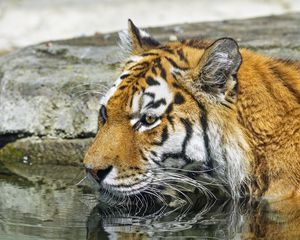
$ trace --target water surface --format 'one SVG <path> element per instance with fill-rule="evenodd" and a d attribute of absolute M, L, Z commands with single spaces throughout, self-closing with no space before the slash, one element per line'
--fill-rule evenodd
<path fill-rule="evenodd" d="M 143 208 L 141 203 L 136 202 L 133 206 L 121 206 L 109 207 L 99 203 L 95 194 L 88 188 L 84 186 L 76 186 L 75 184 L 65 185 L 56 182 L 52 184 L 41 182 L 30 182 L 15 176 L 1 176 L 0 181 L 0 240 L 57 239 L 136 239 L 300 239 L 300 212 L 297 204 L 289 202 L 276 202 L 272 205 L 264 203 L 250 205 L 245 202 L 235 203 L 229 200 L 207 202 L 200 200 L 198 209 L 190 209 L 182 208 L 176 211 L 166 209 L 158 214 L 151 215 L 151 211 Z"/>

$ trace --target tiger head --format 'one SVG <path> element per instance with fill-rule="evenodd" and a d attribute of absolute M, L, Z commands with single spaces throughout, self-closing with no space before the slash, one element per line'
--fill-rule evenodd
<path fill-rule="evenodd" d="M 237 89 L 237 73 L 242 60 L 237 44 L 234 40 L 227 38 L 220 39 L 211 44 L 200 40 L 187 40 L 162 44 L 145 32 L 139 29 L 129 20 L 129 30 L 120 34 L 122 47 L 131 55 L 122 65 L 122 73 L 106 94 L 101 98 L 99 110 L 99 129 L 94 141 L 85 155 L 84 162 L 88 176 L 103 190 L 117 196 L 127 196 L 163 186 L 167 186 L 167 181 L 190 181 L 184 178 L 184 169 L 193 170 L 194 174 L 205 175 L 223 184 L 227 184 L 232 194 L 238 194 L 240 185 L 247 177 L 247 163 L 248 145 L 242 129 L 238 126 L 235 105 Z M 172 172 L 177 169 L 183 170 L 182 174 L 174 176 Z"/>

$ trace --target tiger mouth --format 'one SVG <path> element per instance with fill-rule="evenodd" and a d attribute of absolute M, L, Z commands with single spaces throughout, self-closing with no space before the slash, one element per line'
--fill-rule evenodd
<path fill-rule="evenodd" d="M 113 195 L 120 196 L 120 197 L 125 196 L 136 195 L 142 192 L 147 189 L 147 185 L 148 187 L 151 183 L 150 181 L 146 182 L 142 180 L 133 184 L 128 185 L 124 184 L 117 185 L 105 184 L 100 184 L 100 192 L 102 191 L 106 191 Z"/>
<path fill-rule="evenodd" d="M 149 204 L 149 200 L 157 205 L 171 206 L 174 202 L 182 204 L 191 203 L 192 201 L 189 197 L 189 195 L 197 194 L 206 198 L 215 198 L 214 194 L 211 190 L 215 188 L 222 188 L 220 185 L 215 183 L 209 171 L 196 171 L 172 169 L 171 167 L 168 171 L 157 171 L 151 170 L 139 176 L 135 176 L 131 178 L 125 178 L 120 182 L 112 182 L 102 181 L 88 172 L 87 176 L 91 181 L 93 186 L 99 193 L 97 196 L 98 200 L 106 205 L 115 206 L 129 206 L 143 202 Z M 199 183 L 197 177 L 201 177 Z"/>
<path fill-rule="evenodd" d="M 112 195 L 118 197 L 125 197 L 133 195 L 136 195 L 146 190 L 147 188 L 151 183 L 151 177 L 146 178 L 146 177 L 138 179 L 140 180 L 133 183 L 131 179 L 125 180 L 124 179 L 122 184 L 112 184 L 106 183 L 93 176 L 91 173 L 87 173 L 87 177 L 92 184 L 92 187 L 98 190 L 100 193 Z M 129 184 L 123 183 L 126 182 L 131 182 L 131 184 Z"/>

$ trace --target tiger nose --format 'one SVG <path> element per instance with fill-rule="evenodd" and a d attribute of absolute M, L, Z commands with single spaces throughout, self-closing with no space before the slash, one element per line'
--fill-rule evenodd
<path fill-rule="evenodd" d="M 113 167 L 111 166 L 106 167 L 108 168 L 102 169 L 93 169 L 86 167 L 86 172 L 91 174 L 100 184 L 111 171 Z"/>

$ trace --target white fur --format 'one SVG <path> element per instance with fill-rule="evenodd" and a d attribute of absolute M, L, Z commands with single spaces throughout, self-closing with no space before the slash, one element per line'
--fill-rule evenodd
<path fill-rule="evenodd" d="M 141 132 L 143 132 L 154 128 L 160 124 L 161 122 L 161 120 L 157 120 L 155 123 L 149 126 L 141 126 L 138 131 Z"/>
<path fill-rule="evenodd" d="M 107 92 L 100 100 L 100 105 L 106 105 L 109 99 L 113 96 L 121 82 L 122 82 L 121 76 L 129 73 L 125 71 L 125 73 L 124 71 L 118 79 L 117 79 L 113 85 Z"/>
<path fill-rule="evenodd" d="M 190 159 L 202 162 L 198 164 L 200 164 L 205 162 L 207 158 L 207 150 L 206 152 L 203 136 L 203 132 L 201 128 L 197 125 L 192 129 L 194 130 L 191 138 L 186 148 L 186 154 Z"/>
<path fill-rule="evenodd" d="M 232 129 L 234 131 L 226 140 L 224 136 L 222 140 L 222 134 L 224 126 L 220 120 L 218 123 L 209 121 L 208 128 L 208 136 L 210 140 L 211 156 L 215 160 L 214 164 L 217 169 L 218 174 L 221 179 L 222 177 L 224 181 L 228 183 L 231 189 L 231 192 L 234 198 L 239 196 L 240 185 L 247 180 L 247 171 L 246 158 L 244 150 L 241 146 L 247 146 L 247 144 L 242 136 L 242 132 L 240 130 Z M 225 154 L 226 159 L 223 158 Z"/>
<path fill-rule="evenodd" d="M 146 37 L 147 38 L 151 37 L 149 36 L 151 35 L 144 30 L 139 29 L 140 34 L 142 38 Z"/>
<path fill-rule="evenodd" d="M 120 41 L 119 44 L 118 44 L 124 54 L 129 55 L 131 54 L 132 49 L 132 45 L 128 30 L 123 30 L 118 33 Z"/>
<path fill-rule="evenodd" d="M 176 68 L 173 66 L 172 65 L 170 69 L 171 73 L 183 75 L 187 72 L 181 69 Z"/>
<path fill-rule="evenodd" d="M 142 95 L 142 92 L 138 94 L 136 94 L 133 96 L 132 105 L 132 113 L 137 113 L 140 109 L 140 103 Z"/>
<path fill-rule="evenodd" d="M 114 166 L 113 168 L 105 178 L 103 181 L 104 184 L 113 185 L 116 183 L 115 179 L 118 175 L 118 172 L 116 168 Z"/>
<path fill-rule="evenodd" d="M 155 100 L 162 99 L 160 98 L 165 98 L 167 103 L 171 103 L 173 99 L 173 94 L 169 87 L 169 86 L 165 79 L 159 78 L 154 79 L 160 83 L 160 85 L 149 86 L 146 90 L 145 92 L 151 92 L 155 94 Z"/>
<path fill-rule="evenodd" d="M 155 115 L 157 116 L 161 116 L 165 111 L 168 106 L 173 100 L 174 95 L 169 88 L 169 87 L 166 81 L 160 78 L 156 78 L 158 79 L 154 79 L 160 83 L 160 85 L 149 86 L 146 90 L 145 92 L 148 93 L 153 93 L 155 96 L 154 102 L 163 98 L 166 100 L 166 105 L 161 105 L 159 108 L 155 109 L 150 109 L 146 108 L 146 105 L 153 99 L 150 99 L 147 95 L 146 97 L 143 101 L 141 112 L 143 114 L 144 114 L 150 111 L 150 113 Z"/>
<path fill-rule="evenodd" d="M 151 163 L 151 158 L 158 162 L 161 162 L 161 158 L 164 153 L 169 152 L 176 153 L 181 151 L 182 149 L 182 144 L 186 135 L 183 125 L 178 125 L 176 128 L 176 132 L 174 132 L 170 133 L 169 137 L 165 143 L 161 146 L 156 146 L 152 148 L 157 154 L 157 156 L 151 155 L 150 156 L 151 152 L 146 153 L 146 155 Z M 182 161 L 179 160 L 181 159 L 176 159 L 176 163 L 175 161 L 172 162 L 173 166 L 171 167 L 180 167 L 186 163 Z M 152 164 L 155 168 L 156 164 L 157 163 L 152 162 Z M 161 140 L 158 137 L 157 141 Z M 165 162 L 161 164 L 165 165 Z M 167 164 L 170 165 L 170 163 Z"/>
<path fill-rule="evenodd" d="M 130 122 L 131 126 L 133 126 L 140 120 L 137 116 L 137 118 L 131 119 Z"/>
<path fill-rule="evenodd" d="M 132 56 L 131 55 L 130 60 L 134 62 L 138 62 L 142 60 L 144 58 L 141 56 Z"/>
<path fill-rule="evenodd" d="M 234 198 L 239 196 L 240 185 L 247 179 L 247 169 L 245 151 L 243 147 L 247 148 L 247 144 L 240 129 L 232 127 L 231 132 L 232 136 L 224 137 L 224 125 L 223 120 L 219 117 L 211 117 L 208 113 L 208 125 L 207 132 L 209 140 L 211 157 L 214 161 L 214 170 L 218 178 L 229 184 L 232 194 Z M 166 81 L 160 78 L 156 78 L 160 85 L 149 86 L 144 92 L 155 94 L 155 99 L 141 93 L 135 95 L 133 99 L 132 112 L 138 115 L 129 122 L 133 126 L 143 114 L 152 114 L 159 117 L 165 113 L 167 106 L 173 101 L 174 93 L 170 90 Z M 182 144 L 186 135 L 185 129 L 182 124 L 176 124 L 175 131 L 169 126 L 169 137 L 163 146 L 153 146 L 153 150 L 157 151 L 157 156 L 152 156 L 150 152 L 145 154 L 150 160 L 149 156 L 156 161 L 160 162 L 162 154 L 168 152 L 176 153 L 182 151 Z M 193 126 L 193 134 L 186 148 L 186 153 L 189 158 L 199 162 L 200 165 L 207 160 L 207 151 L 205 147 L 202 128 L 198 123 Z M 115 167 L 104 180 L 104 184 L 111 186 L 116 186 L 122 183 L 129 183 L 130 179 L 120 180 L 115 179 L 118 174 Z M 101 100 L 100 104 L 106 105 L 109 100 L 114 94 L 122 80 L 119 77 L 113 86 Z M 149 102 L 153 100 L 156 101 L 165 98 L 167 104 L 154 109 L 146 107 Z M 147 181 L 143 176 L 139 176 L 141 183 L 132 188 L 131 191 L 136 191 L 140 188 L 146 186 L 151 177 Z M 162 122 L 159 119 L 155 124 L 148 126 L 141 126 L 140 131 L 147 131 L 154 128 Z M 221 65 L 228 61 L 227 56 L 222 56 Z M 133 61 L 140 61 L 141 57 L 132 58 Z M 183 161 L 176 159 L 178 165 L 183 164 Z M 129 189 L 121 189 L 121 191 L 129 191 Z M 122 74 L 127 74 L 127 71 Z M 161 140 L 158 137 L 157 141 Z"/>
<path fill-rule="evenodd" d="M 118 33 L 120 41 L 119 44 L 120 48 L 122 49 L 125 54 L 130 55 L 132 51 L 132 44 L 130 36 L 128 30 L 123 30 Z M 146 31 L 139 29 L 140 36 L 143 38 L 145 37 L 149 38 L 151 36 Z"/>
<path fill-rule="evenodd" d="M 131 120 L 131 122 L 130 122 L 132 126 L 140 119 L 138 118 L 142 116 L 145 114 L 150 114 L 158 117 L 162 115 L 166 110 L 168 106 L 173 100 L 173 94 L 170 90 L 168 85 L 165 80 L 159 78 L 154 80 L 158 81 L 161 85 L 150 86 L 146 89 L 145 93 L 152 93 L 156 96 L 155 97 L 154 99 L 146 95 L 141 94 L 143 93 L 137 94 L 133 97 L 132 106 L 132 111 L 133 115 L 138 113 L 137 117 Z M 163 97 L 166 101 L 166 105 L 163 105 L 163 104 L 159 107 L 154 109 L 147 107 L 146 107 L 148 103 L 152 101 L 156 101 L 162 99 Z M 152 129 L 153 128 L 159 125 L 161 121 L 159 120 L 152 125 L 148 126 L 143 126 L 138 130 L 141 132 Z"/>

